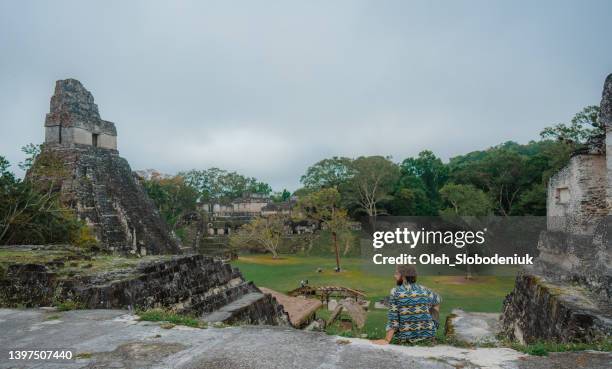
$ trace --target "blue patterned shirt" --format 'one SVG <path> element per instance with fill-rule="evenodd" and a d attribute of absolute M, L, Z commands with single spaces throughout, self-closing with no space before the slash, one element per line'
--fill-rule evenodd
<path fill-rule="evenodd" d="M 433 306 L 440 304 L 441 300 L 438 294 L 425 287 L 415 283 L 416 284 L 406 284 L 393 288 L 390 293 L 390 307 L 388 313 L 388 322 L 386 326 L 386 330 L 395 329 L 394 338 L 402 342 L 409 342 L 411 343 L 435 337 L 437 327 L 438 323 L 433 319 L 429 309 Z"/>

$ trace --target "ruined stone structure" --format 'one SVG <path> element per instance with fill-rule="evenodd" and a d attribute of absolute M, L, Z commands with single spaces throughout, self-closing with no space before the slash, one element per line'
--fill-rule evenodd
<path fill-rule="evenodd" d="M 260 194 L 246 194 L 239 198 L 227 201 L 221 201 L 199 204 L 198 210 L 184 215 L 176 225 L 183 232 L 184 247 L 188 247 L 206 255 L 211 255 L 227 257 L 231 257 L 232 251 L 228 249 L 229 236 L 254 218 L 281 215 L 287 217 L 286 228 L 286 233 L 287 244 L 294 244 L 288 240 L 296 235 L 315 232 L 317 225 L 308 221 L 292 221 L 291 214 L 296 202 L 296 198 L 281 202 L 275 204 L 268 196 Z"/>
<path fill-rule="evenodd" d="M 101 119 L 92 95 L 77 80 L 69 79 L 57 81 L 45 123 L 45 143 L 41 152 L 28 176 L 40 182 L 48 182 L 60 192 L 62 202 L 75 210 L 76 214 L 91 227 L 103 248 L 121 253 L 146 254 L 175 253 L 179 252 L 179 248 L 153 202 L 135 177 L 127 161 L 119 156 L 117 149 L 117 132 L 113 123 Z M 57 170 L 52 171 L 50 162 L 59 163 Z"/>
<path fill-rule="evenodd" d="M 44 306 L 71 301 L 81 308 L 96 309 L 123 308 L 146 309 L 163 307 L 177 312 L 202 316 L 204 320 L 211 322 L 284 325 L 288 323 L 287 317 L 282 308 L 271 295 L 262 293 L 252 282 L 245 281 L 239 270 L 212 258 L 199 255 L 183 256 L 163 255 L 138 258 L 119 258 L 111 265 L 102 266 L 97 258 L 82 253 L 67 246 L 17 246 L 8 248 L 12 253 L 37 254 L 39 261 L 24 264 L 16 263 L 9 265 L 0 280 L 0 306 L 25 306 L 29 307 Z"/>
<path fill-rule="evenodd" d="M 599 122 L 605 125 L 605 137 L 595 137 L 583 148 L 574 153 L 569 163 L 549 180 L 547 203 L 547 229 L 540 234 L 538 249 L 540 253 L 533 268 L 527 268 L 517 278 L 515 288 L 505 301 L 502 319 L 502 327 L 505 334 L 522 342 L 542 340 L 591 342 L 609 338 L 612 333 L 612 237 L 610 233 L 612 214 L 612 74 L 606 79 L 601 104 Z"/>
<path fill-rule="evenodd" d="M 74 79 L 57 81 L 54 94 L 51 99 L 50 112 L 46 117 L 45 124 L 45 144 L 59 144 L 67 146 L 84 145 L 115 150 L 117 149 L 117 134 L 115 126 L 112 122 L 106 121 L 101 119 L 92 94 L 83 87 L 80 82 Z"/>

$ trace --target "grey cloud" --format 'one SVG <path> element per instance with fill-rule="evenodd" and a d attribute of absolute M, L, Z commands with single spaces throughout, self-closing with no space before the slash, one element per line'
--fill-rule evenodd
<path fill-rule="evenodd" d="M 612 16 L 612 4 L 606 1 L 579 2 L 399 1 L 265 1 L 261 2 L 161 1 L 5 1 L 0 3 L 0 153 L 14 162 L 21 160 L 20 145 L 43 140 L 42 126 L 55 79 L 76 77 L 94 94 L 103 118 L 117 123 L 120 153 L 136 168 L 155 168 L 168 172 L 215 166 L 240 171 L 270 182 L 275 189 L 299 187 L 298 179 L 308 165 L 331 155 L 391 154 L 398 161 L 429 148 L 444 159 L 509 140 L 524 142 L 537 138 L 542 127 L 568 119 L 584 106 L 598 102 L 604 77 L 612 70 L 612 50 L 607 47 Z"/>

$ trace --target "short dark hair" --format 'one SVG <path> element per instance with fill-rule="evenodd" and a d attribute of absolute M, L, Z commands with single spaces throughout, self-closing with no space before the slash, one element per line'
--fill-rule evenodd
<path fill-rule="evenodd" d="M 416 268 L 412 265 L 405 265 L 399 264 L 401 265 L 397 265 L 396 270 L 400 275 L 406 282 L 411 284 L 416 283 L 417 277 L 417 273 Z"/>

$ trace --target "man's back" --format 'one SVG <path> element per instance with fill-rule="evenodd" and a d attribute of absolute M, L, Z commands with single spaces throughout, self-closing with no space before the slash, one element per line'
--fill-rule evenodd
<path fill-rule="evenodd" d="M 440 305 L 440 298 L 437 294 L 425 287 L 415 283 L 411 284 L 406 283 L 391 289 L 390 300 L 390 308 L 388 314 L 388 319 L 387 330 L 391 329 L 395 329 L 395 333 L 394 337 L 400 341 L 409 342 L 415 342 L 435 337 L 437 327 L 437 323 L 433 318 L 431 314 L 431 308 L 436 305 Z"/>

